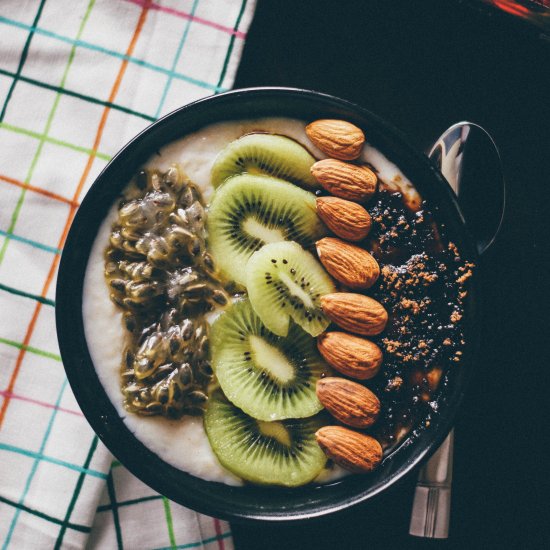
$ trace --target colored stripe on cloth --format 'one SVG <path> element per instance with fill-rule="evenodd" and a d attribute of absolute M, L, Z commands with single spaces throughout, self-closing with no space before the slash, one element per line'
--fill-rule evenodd
<path fill-rule="evenodd" d="M 110 155 L 87 148 L 79 146 L 69 142 L 51 137 L 43 133 L 38 133 L 25 128 L 12 125 L 1 122 L 0 124 L 0 128 L 7 130 L 14 133 L 23 135 L 37 139 L 41 142 L 45 142 L 57 145 L 76 151 L 95 156 L 99 158 L 107 161 L 111 159 Z"/>
<path fill-rule="evenodd" d="M 175 538 L 174 534 L 173 523 L 170 505 L 170 501 L 166 497 L 162 497 L 162 500 L 165 513 L 166 523 L 168 529 L 169 539 L 171 544 L 171 548 L 175 548 L 176 546 Z"/>
<path fill-rule="evenodd" d="M 102 505 L 97 508 L 98 513 L 103 511 L 117 509 L 121 507 L 135 505 L 144 502 L 156 500 L 161 500 L 165 498 L 160 495 L 153 495 L 146 497 L 124 501 L 120 502 L 116 501 L 116 496 L 114 492 L 109 490 L 109 494 L 110 504 Z M 112 479 L 112 474 L 110 476 Z"/>
<path fill-rule="evenodd" d="M 47 408 L 52 408 L 69 414 L 73 414 L 77 416 L 82 416 L 82 413 L 79 411 L 75 411 L 52 404 L 46 402 L 31 398 L 19 395 L 13 393 L 9 393 L 3 390 L 0 391 L 0 396 L 6 397 L 8 396 L 12 399 L 20 400 L 35 404 Z"/>
<path fill-rule="evenodd" d="M 70 502 L 57 539 L 54 547 L 56 550 L 60 548 L 62 544 L 67 528 L 71 526 L 70 519 L 83 484 L 85 475 L 92 459 L 98 443 L 98 438 L 96 435 L 93 439 L 84 464 L 80 474 Z"/>
<path fill-rule="evenodd" d="M 73 203 L 73 201 L 62 196 L 47 190 L 34 186 L 30 184 L 26 184 L 15 179 L 4 175 L 0 174 L 0 181 L 6 182 L 18 187 L 23 188 L 42 195 L 49 198 L 71 205 L 78 206 L 78 203 Z"/>
<path fill-rule="evenodd" d="M 222 69 L 218 82 L 218 87 L 220 87 L 224 80 L 226 73 L 230 57 L 233 50 L 235 38 L 235 34 L 233 34 L 230 39 L 229 47 L 228 47 Z M 235 25 L 234 29 L 236 30 L 238 28 L 246 7 L 247 0 L 242 0 L 241 6 Z"/>
<path fill-rule="evenodd" d="M 74 471 L 86 474 L 103 479 L 107 479 L 107 474 L 60 460 L 46 455 L 41 452 L 34 452 L 24 449 L 2 443 L 0 443 L 0 450 L 5 450 L 19 454 L 42 461 L 57 465 L 59 465 Z M 62 410 L 57 403 L 53 408 L 56 412 Z"/>
<path fill-rule="evenodd" d="M 45 0 L 41 0 L 36 14 L 31 27 L 28 27 L 29 33 L 21 54 L 16 72 L 13 79 L 2 106 L 2 110 L 0 112 L 0 122 L 3 121 L 6 111 L 16 85 L 23 66 L 27 58 L 29 47 L 34 34 L 34 31 L 42 13 L 45 2 Z"/>
<path fill-rule="evenodd" d="M 33 353 L 45 357 L 50 358 L 56 361 L 61 361 L 61 357 L 57 354 L 49 352 L 30 346 L 26 346 L 20 343 L 4 338 L 0 337 L 0 343 L 1 343 L 20 349 L 24 348 L 31 353 Z"/>
<path fill-rule="evenodd" d="M 16 235 L 16 234 L 0 230 L 0 235 L 4 236 L 10 239 L 27 244 L 33 247 L 49 252 L 56 254 L 60 254 L 61 250 L 57 248 L 49 246 L 27 238 Z"/>
<path fill-rule="evenodd" d="M 117 546 L 117 548 L 122 549 L 123 547 L 122 536 L 119 519 L 118 510 L 119 505 L 116 502 L 116 498 L 114 485 L 111 471 L 107 480 L 107 489 L 110 501 L 113 503 L 110 507 L 111 511 L 112 511 L 113 521 L 115 527 Z"/>
<path fill-rule="evenodd" d="M 113 109 L 142 118 L 151 122 L 155 121 L 157 117 L 150 116 L 144 113 L 132 110 L 123 106 L 101 100 L 97 98 L 64 88 L 43 82 L 27 77 L 2 69 L 0 69 L 0 74 L 9 77 L 17 77 L 20 81 L 28 83 L 38 87 L 53 91 L 89 102 L 104 106 L 108 106 Z"/>
<path fill-rule="evenodd" d="M 50 305 L 51 306 L 55 306 L 55 302 L 42 296 L 35 295 L 24 291 L 22 291 L 4 284 L 0 283 L 0 290 L 2 290 L 10 293 L 16 295 L 32 299 L 42 304 Z M 27 344 L 24 343 L 21 348 L 22 350 L 26 349 Z M 1 421 L 1 415 L 0 418 Z"/>
<path fill-rule="evenodd" d="M 187 38 L 193 17 L 199 2 L 199 0 L 194 0 L 191 10 L 190 17 L 187 22 L 182 36 L 178 46 L 177 51 L 172 63 L 171 69 L 171 73 L 164 87 L 161 98 L 154 117 L 158 118 L 159 117 L 165 102 L 168 91 L 172 82 L 176 67 L 182 53 L 185 42 Z"/>
<path fill-rule="evenodd" d="M 0 496 L 0 501 L 13 507 L 21 511 L 31 514 L 48 521 L 54 523 L 61 525 L 63 522 L 57 518 L 55 518 L 37 510 L 28 507 Z M 81 525 L 74 524 L 70 524 L 70 528 L 79 531 L 86 532 L 90 532 L 90 527 Z M 7 544 L 3 548 L 7 548 Z"/>
<path fill-rule="evenodd" d="M 232 28 L 195 16 L 193 8 L 190 13 L 189 13 L 169 7 L 163 6 L 150 1 L 149 5 L 150 9 L 157 10 L 199 23 L 230 34 L 241 39 L 246 39 L 246 33 L 242 32 L 238 30 L 238 25 L 236 25 Z M 125 0 L 140 6 L 144 4 L 145 0 Z"/>
<path fill-rule="evenodd" d="M 84 420 L 60 366 L 55 341 L 53 285 L 61 251 L 82 195 L 102 168 L 125 142 L 161 115 L 188 102 L 231 87 L 247 29 L 252 19 L 254 0 L 239 3 L 229 0 L 186 0 L 182 8 L 144 0 L 75 0 L 69 11 L 64 0 L 3 0 L 0 4 L 0 200 L 0 374 L 0 525 L 0 543 L 6 548 L 44 547 L 133 548 L 234 548 L 228 524 L 191 512 L 149 489 L 110 456 Z"/>

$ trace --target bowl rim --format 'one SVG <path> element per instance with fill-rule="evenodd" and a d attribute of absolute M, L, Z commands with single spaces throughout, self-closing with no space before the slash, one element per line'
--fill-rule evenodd
<path fill-rule="evenodd" d="M 306 511 L 289 511 L 273 512 L 241 510 L 219 504 L 206 502 L 193 491 L 183 494 L 168 483 L 170 476 L 159 475 L 151 477 L 151 471 L 135 465 L 124 448 L 120 448 L 119 435 L 108 423 L 115 420 L 111 412 L 118 414 L 105 394 L 113 411 L 106 404 L 106 414 L 98 414 L 90 407 L 90 396 L 85 393 L 82 383 L 83 369 L 90 369 L 101 387 L 90 357 L 83 331 L 82 297 L 83 279 L 78 280 L 78 262 L 86 264 L 90 253 L 80 254 L 79 249 L 87 217 L 97 212 L 97 206 L 111 207 L 112 201 L 106 206 L 100 203 L 113 173 L 122 170 L 125 158 L 158 130 L 196 110 L 217 104 L 221 107 L 235 102 L 270 98 L 302 100 L 346 111 L 367 121 L 390 140 L 398 144 L 401 153 L 437 182 L 437 192 L 456 230 L 461 252 L 477 265 L 478 255 L 453 192 L 435 164 L 411 145 L 405 135 L 381 117 L 356 104 L 325 93 L 297 88 L 279 87 L 255 87 L 235 90 L 200 99 L 176 109 L 145 128 L 118 151 L 93 182 L 75 216 L 65 244 L 60 263 L 56 291 L 56 322 L 59 346 L 66 374 L 77 401 L 90 425 L 109 450 L 135 475 L 160 493 L 177 502 L 203 513 L 234 521 L 266 521 L 293 522 L 340 512 L 369 500 L 397 483 L 430 457 L 444 440 L 452 426 L 468 384 L 479 345 L 479 332 L 476 328 L 480 317 L 479 294 L 479 276 L 474 276 L 470 283 L 468 320 L 472 326 L 468 338 L 468 358 L 461 362 L 458 384 L 445 404 L 444 415 L 437 415 L 437 425 L 410 461 L 404 462 L 388 480 L 351 497 L 343 497 L 331 504 Z M 203 480 L 177 469 L 184 477 L 199 480 L 199 484 L 224 485 Z M 127 433 L 144 448 L 146 456 L 154 454 L 142 445 L 118 417 Z M 76 328 L 78 332 L 79 345 L 70 339 Z M 217 118 L 202 126 L 223 121 Z M 196 130 L 192 129 L 181 133 L 182 137 Z M 159 461 L 170 469 L 175 469 L 157 457 Z M 162 145 L 174 140 L 168 138 Z M 247 118 L 240 116 L 232 120 Z M 104 221 L 102 216 L 97 225 Z"/>

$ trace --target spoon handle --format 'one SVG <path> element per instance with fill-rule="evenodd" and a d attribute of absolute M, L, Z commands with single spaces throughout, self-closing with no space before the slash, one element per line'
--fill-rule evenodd
<path fill-rule="evenodd" d="M 453 447 L 454 435 L 452 430 L 441 446 L 421 470 L 419 474 L 418 481 L 416 486 L 410 522 L 409 533 L 414 536 L 439 539 L 448 537 L 450 515 Z"/>

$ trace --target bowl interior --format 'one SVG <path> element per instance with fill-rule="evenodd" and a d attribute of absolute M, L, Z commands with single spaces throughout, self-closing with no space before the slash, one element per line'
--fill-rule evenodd
<path fill-rule="evenodd" d="M 214 122 L 265 117 L 290 117 L 309 121 L 320 118 L 343 118 L 363 128 L 369 142 L 396 164 L 432 205 L 439 205 L 437 220 L 446 224 L 448 237 L 456 243 L 464 258 L 476 262 L 477 255 L 449 186 L 426 157 L 412 149 L 399 132 L 371 113 L 355 105 L 327 95 L 301 90 L 264 88 L 231 92 L 202 100 L 177 110 L 149 127 L 122 149 L 99 176 L 84 199 L 71 228 L 62 257 L 58 278 L 56 315 L 59 344 L 66 372 L 80 407 L 93 428 L 112 453 L 135 475 L 168 498 L 204 513 L 231 520 L 297 520 L 334 512 L 366 500 L 393 484 L 434 451 L 448 433 L 462 397 L 477 345 L 476 336 L 477 313 L 475 283 L 471 287 L 466 307 L 466 337 L 468 342 L 460 368 L 451 371 L 446 392 L 438 398 L 439 408 L 428 429 L 420 431 L 407 439 L 387 457 L 373 474 L 366 476 L 350 476 L 333 484 L 290 489 L 266 488 L 251 486 L 233 487 L 196 478 L 168 465 L 136 439 L 120 418 L 105 392 L 95 372 L 86 343 L 82 313 L 83 282 L 88 258 L 97 231 L 112 204 L 137 168 L 160 147 Z"/>

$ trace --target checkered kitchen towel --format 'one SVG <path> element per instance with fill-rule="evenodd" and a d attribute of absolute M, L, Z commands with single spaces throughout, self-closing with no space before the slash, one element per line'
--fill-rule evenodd
<path fill-rule="evenodd" d="M 95 436 L 80 412 L 66 380 L 58 352 L 54 320 L 56 271 L 66 235 L 79 203 L 98 173 L 122 145 L 155 119 L 181 105 L 231 87 L 254 8 L 253 0 L 0 0 L 0 546 L 17 549 L 68 548 L 233 548 L 227 523 L 193 513 L 154 493 L 117 464 Z"/>

